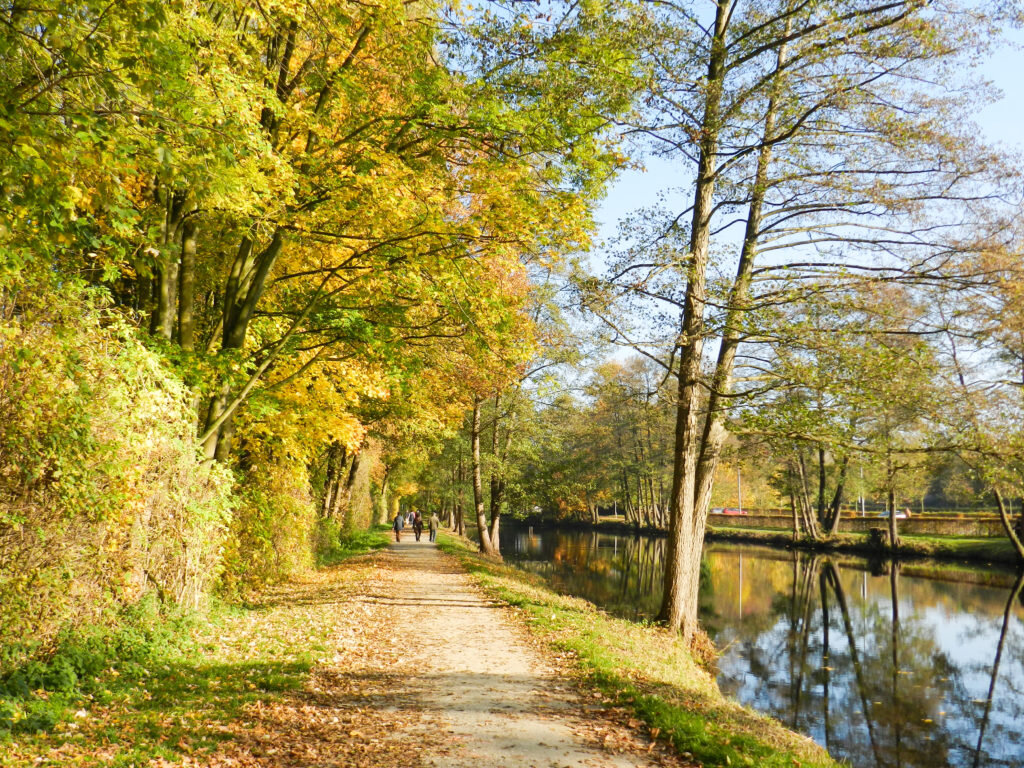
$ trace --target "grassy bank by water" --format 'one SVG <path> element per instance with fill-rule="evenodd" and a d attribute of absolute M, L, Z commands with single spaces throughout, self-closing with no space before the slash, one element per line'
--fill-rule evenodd
<path fill-rule="evenodd" d="M 235 736 L 234 728 L 253 707 L 261 707 L 303 686 L 315 661 L 331 648 L 333 624 L 330 613 L 294 596 L 321 590 L 329 572 L 321 569 L 287 585 L 287 596 L 270 588 L 247 607 L 219 604 L 202 615 L 173 616 L 149 604 L 125 613 L 116 627 L 84 629 L 68 634 L 56 648 L 0 677 L 0 766 L 75 765 L 132 766 L 180 762 L 184 755 L 198 757 Z M 326 556 L 331 563 L 387 545 L 387 529 L 381 528 L 345 541 Z"/>
<path fill-rule="evenodd" d="M 808 738 L 785 729 L 782 725 L 723 697 L 710 674 L 699 666 L 681 639 L 659 628 L 610 617 L 588 602 L 555 593 L 535 577 L 477 554 L 473 543 L 441 533 L 439 544 L 443 550 L 456 556 L 487 592 L 516 609 L 533 632 L 557 650 L 571 656 L 584 682 L 596 688 L 608 705 L 623 706 L 647 724 L 653 736 L 670 740 L 679 752 L 706 766 L 831 767 L 839 765 Z"/>
<path fill-rule="evenodd" d="M 1018 567 L 1019 561 L 1012 544 L 1004 537 L 977 538 L 973 537 L 910 534 L 900 534 L 901 544 L 894 553 L 900 558 L 931 558 Z M 804 538 L 794 540 L 790 529 L 731 527 L 716 525 L 708 527 L 706 536 L 709 541 L 724 541 L 747 542 L 790 549 L 795 548 L 811 551 L 852 553 L 868 557 L 889 557 L 893 553 L 885 546 L 880 547 L 871 541 L 867 533 L 839 533 L 829 539 L 817 541 Z M 651 528 L 641 528 L 628 524 L 621 518 L 602 518 L 601 522 L 576 521 L 565 523 L 549 523 L 538 519 L 526 522 L 539 527 L 550 525 L 554 527 L 605 531 L 609 533 L 628 535 L 639 533 L 666 537 L 666 530 Z"/>
<path fill-rule="evenodd" d="M 1016 566 L 1018 558 L 1009 540 L 1003 537 L 969 537 L 952 535 L 914 534 L 900 533 L 901 544 L 895 554 L 902 558 L 924 557 Z M 884 545 L 880 547 L 871 541 L 867 533 L 839 533 L 827 540 L 793 539 L 791 530 L 776 528 L 731 527 L 719 525 L 708 525 L 707 540 L 744 541 L 779 547 L 805 549 L 811 551 L 849 552 L 869 556 L 889 556 L 891 551 Z M 613 534 L 628 535 L 641 534 L 667 537 L 667 531 L 659 528 L 633 526 L 620 517 L 603 517 L 599 522 L 581 521 L 551 521 L 539 519 L 525 519 L 522 524 L 540 528 L 549 527 L 582 530 L 596 530 Z M 883 520 L 878 527 L 884 527 Z"/>
<path fill-rule="evenodd" d="M 895 554 L 901 558 L 931 558 L 1013 566 L 1017 564 L 1017 557 L 1010 540 L 1003 538 L 971 538 L 951 536 L 900 535 L 901 543 Z M 888 548 L 878 548 L 871 543 L 866 534 L 840 533 L 825 541 L 814 541 L 802 539 L 794 541 L 790 532 L 781 530 L 717 527 L 708 529 L 708 540 L 748 542 L 788 548 L 798 548 L 816 551 L 848 552 L 868 556 L 880 556 L 887 557 L 891 554 Z"/>

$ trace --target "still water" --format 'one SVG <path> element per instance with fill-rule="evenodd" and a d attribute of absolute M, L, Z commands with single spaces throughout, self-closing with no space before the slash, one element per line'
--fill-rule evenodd
<path fill-rule="evenodd" d="M 936 563 L 889 565 L 846 557 L 827 557 L 755 547 L 708 544 L 702 598 L 702 622 L 722 652 L 718 682 L 724 692 L 811 736 L 835 757 L 857 767 L 936 768 L 1024 767 L 1024 593 L 1013 575 L 981 570 L 951 569 Z M 665 539 L 542 529 L 503 531 L 501 550 L 508 561 L 543 576 L 560 592 L 582 596 L 618 615 L 637 619 L 657 613 Z"/>

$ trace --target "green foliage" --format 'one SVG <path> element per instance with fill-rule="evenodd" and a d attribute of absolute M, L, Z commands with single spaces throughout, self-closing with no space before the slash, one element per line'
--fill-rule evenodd
<path fill-rule="evenodd" d="M 224 551 L 225 570 L 221 585 L 227 594 L 237 594 L 262 583 L 279 581 L 312 565 L 317 519 L 304 468 L 291 463 L 283 467 L 277 466 L 274 471 L 264 472 L 255 467 L 240 479 L 235 512 Z"/>
<path fill-rule="evenodd" d="M 221 572 L 227 594 L 310 567 L 321 518 L 333 518 L 347 537 L 372 524 L 371 481 L 380 477 L 374 438 L 387 437 L 392 456 L 411 455 L 454 423 L 473 386 L 512 376 L 534 346 L 532 326 L 523 312 L 530 260 L 550 262 L 588 242 L 591 207 L 610 170 L 622 163 L 604 130 L 607 114 L 627 108 L 632 60 L 614 39 L 614 9 L 564 5 L 562 22 L 531 31 L 518 8 L 513 22 L 434 4 L 336 2 L 315 4 L 130 0 L 4 8 L 0 36 L 0 143 L 11 150 L 0 172 L 0 604 L 0 645 L 36 629 L 50 639 L 65 626 L 101 621 L 104 613 L 154 590 L 167 602 L 197 607 Z M 532 42 L 536 53 L 483 73 L 473 57 Z M 321 483 L 323 456 L 332 449 L 345 460 Z M 341 500 L 325 511 L 324 495 Z"/>
<path fill-rule="evenodd" d="M 0 646 L 16 645 L 33 636 L 43 651 L 67 627 L 104 622 L 107 612 L 132 603 L 151 590 L 167 601 L 196 608 L 218 573 L 218 548 L 230 511 L 230 476 L 221 468 L 201 463 L 192 430 L 191 395 L 157 356 L 140 343 L 134 331 L 108 310 L 101 294 L 67 285 L 53 288 L 43 303 L 38 295 L 6 293 L 6 314 L 0 318 L 0 333 L 5 339 L 0 359 L 0 513 Z"/>
<path fill-rule="evenodd" d="M 191 640 L 191 629 L 196 620 L 196 614 L 177 610 L 167 614 L 153 595 L 135 605 L 122 609 L 108 625 L 65 630 L 58 635 L 50 652 L 41 656 L 30 653 L 26 648 L 8 648 L 0 659 L 0 669 L 8 670 L 0 677 L 0 738 L 6 732 L 14 734 L 48 730 L 65 717 L 67 709 L 82 698 L 102 690 L 101 679 L 115 670 L 117 676 L 135 680 L 146 675 L 149 668 L 183 656 L 194 650 Z M 8 659 L 20 661 L 14 666 L 3 663 Z"/>

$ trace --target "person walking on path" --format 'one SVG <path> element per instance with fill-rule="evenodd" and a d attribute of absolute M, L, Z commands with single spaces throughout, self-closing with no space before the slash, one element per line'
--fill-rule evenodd
<path fill-rule="evenodd" d="M 440 521 L 436 513 L 433 512 L 429 520 L 429 542 L 436 542 L 436 538 L 440 522 Z"/>
<path fill-rule="evenodd" d="M 416 541 L 420 541 L 421 536 L 423 529 L 423 521 L 421 512 L 417 510 L 414 515 L 413 526 Z"/>
<path fill-rule="evenodd" d="M 404 526 L 404 519 L 401 513 L 397 513 L 393 522 L 393 528 L 396 538 L 396 542 L 400 542 L 400 533 Z"/>

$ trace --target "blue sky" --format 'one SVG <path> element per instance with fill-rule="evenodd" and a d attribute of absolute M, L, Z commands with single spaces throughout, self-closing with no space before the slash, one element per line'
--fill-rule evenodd
<path fill-rule="evenodd" d="M 981 69 L 981 74 L 1003 92 L 1003 97 L 977 115 L 977 122 L 991 141 L 998 142 L 1019 152 L 1024 151 L 1024 51 L 1011 45 L 1024 46 L 1024 32 L 1015 30 L 1006 36 L 1010 44 L 999 49 Z M 645 171 L 633 171 L 623 174 L 612 186 L 606 198 L 597 211 L 599 234 L 598 241 L 607 241 L 614 236 L 618 220 L 638 208 L 656 203 L 660 192 L 667 187 L 672 186 L 673 172 L 670 164 L 649 159 Z M 596 245 L 592 255 L 595 266 L 603 261 L 601 245 Z"/>

